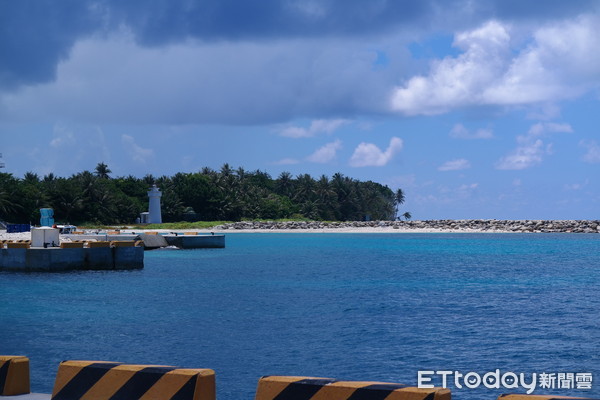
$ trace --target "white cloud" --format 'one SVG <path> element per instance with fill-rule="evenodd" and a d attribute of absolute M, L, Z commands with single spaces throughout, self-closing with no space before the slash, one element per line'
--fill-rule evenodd
<path fill-rule="evenodd" d="M 417 76 L 410 79 L 404 87 L 396 88 L 392 98 L 392 109 L 410 115 L 422 114 L 431 115 L 443 113 L 452 108 L 482 102 L 481 91 L 492 83 L 507 67 L 507 61 L 510 57 L 509 50 L 510 37 L 506 28 L 497 21 L 492 21 L 473 31 L 460 33 L 455 36 L 454 46 L 465 51 L 457 57 L 447 57 L 433 63 L 429 76 Z"/>
<path fill-rule="evenodd" d="M 467 129 L 461 124 L 456 124 L 450 132 L 450 137 L 458 139 L 488 139 L 493 138 L 493 132 L 489 129 L 479 129 L 473 132 L 471 132 Z"/>
<path fill-rule="evenodd" d="M 401 151 L 403 147 L 403 143 L 402 139 L 393 136 L 388 147 L 385 151 L 380 150 L 375 144 L 362 142 L 356 148 L 350 160 L 350 165 L 354 167 L 377 166 L 385 166 L 394 156 L 396 154 Z"/>
<path fill-rule="evenodd" d="M 567 184 L 564 185 L 564 189 L 568 191 L 577 191 L 582 189 L 588 185 L 589 184 L 589 180 L 586 179 L 583 183 L 579 183 Z"/>
<path fill-rule="evenodd" d="M 600 163 L 600 145 L 596 141 L 592 140 L 582 140 L 579 144 L 583 147 L 587 148 L 587 151 L 583 158 L 584 161 L 590 163 Z"/>
<path fill-rule="evenodd" d="M 298 164 L 299 162 L 299 160 L 291 158 L 284 158 L 282 159 L 277 161 L 272 164 L 279 165 L 291 165 Z"/>
<path fill-rule="evenodd" d="M 518 170 L 525 169 L 538 164 L 542 162 L 543 156 L 546 153 L 541 139 L 532 140 L 531 136 L 518 136 L 517 139 L 519 146 L 508 155 L 500 159 L 496 166 L 497 169 L 504 170 Z"/>
<path fill-rule="evenodd" d="M 538 123 L 531 126 L 526 135 L 521 135 L 517 136 L 518 147 L 506 156 L 500 159 L 496 165 L 496 169 L 505 170 L 520 170 L 528 168 L 541 163 L 543 159 L 544 155 L 552 154 L 554 146 L 550 143 L 545 145 L 543 140 L 539 138 L 549 133 L 572 133 L 573 129 L 569 124 L 549 123 Z"/>
<path fill-rule="evenodd" d="M 408 80 L 403 86 L 395 88 L 391 101 L 392 110 L 409 115 L 431 115 L 444 113 L 455 108 L 477 105 L 512 105 L 544 103 L 573 98 L 598 87 L 600 80 L 600 53 L 597 42 L 599 17 L 586 16 L 558 23 L 549 24 L 532 32 L 530 45 L 523 48 L 518 48 L 519 43 L 511 36 L 511 27 L 497 21 L 491 21 L 474 30 L 460 33 L 455 36 L 454 46 L 464 51 L 459 56 L 435 60 L 427 76 L 416 76 Z"/>
<path fill-rule="evenodd" d="M 144 148 L 138 145 L 135 141 L 133 137 L 125 134 L 121 135 L 121 140 L 126 151 L 132 158 L 135 161 L 141 163 L 145 163 L 154 156 L 154 151 L 148 148 Z"/>
<path fill-rule="evenodd" d="M 478 183 L 473 183 L 471 184 L 465 184 L 461 185 L 458 189 L 459 192 L 469 192 L 475 189 L 479 186 Z"/>
<path fill-rule="evenodd" d="M 528 132 L 529 135 L 535 136 L 539 136 L 543 135 L 547 133 L 573 133 L 572 127 L 568 124 L 562 123 L 564 124 L 554 123 L 537 123 L 532 126 Z"/>
<path fill-rule="evenodd" d="M 327 144 L 317 149 L 314 153 L 307 157 L 307 160 L 312 162 L 319 163 L 327 163 L 335 159 L 338 150 L 341 148 L 342 143 L 339 139 Z"/>
<path fill-rule="evenodd" d="M 465 159 L 455 159 L 457 160 L 452 160 L 445 163 L 438 168 L 439 171 L 449 171 L 462 170 L 470 168 L 471 166 L 469 161 Z"/>
<path fill-rule="evenodd" d="M 312 121 L 308 128 L 304 128 L 296 126 L 289 126 L 280 130 L 280 135 L 286 137 L 297 138 L 312 137 L 322 133 L 330 134 L 344 125 L 345 125 L 351 122 L 349 120 L 341 119 L 332 119 L 330 120 L 321 119 Z"/>

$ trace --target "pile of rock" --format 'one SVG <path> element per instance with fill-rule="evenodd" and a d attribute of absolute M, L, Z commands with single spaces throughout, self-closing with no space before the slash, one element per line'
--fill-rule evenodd
<path fill-rule="evenodd" d="M 215 229 L 232 230 L 294 230 L 301 229 L 306 230 L 352 228 L 388 228 L 410 230 L 455 231 L 511 232 L 563 233 L 600 233 L 600 220 L 595 220 L 426 220 L 422 221 L 360 221 L 338 222 L 300 221 L 277 222 L 269 221 L 264 222 L 246 221 L 225 224 L 215 227 Z"/>

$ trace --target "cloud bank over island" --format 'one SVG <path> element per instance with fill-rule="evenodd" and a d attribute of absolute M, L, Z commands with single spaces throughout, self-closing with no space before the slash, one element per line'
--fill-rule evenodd
<path fill-rule="evenodd" d="M 229 163 L 255 169 L 331 175 L 336 172 L 384 183 L 396 188 L 403 184 L 414 216 L 478 217 L 530 216 L 527 210 L 556 218 L 590 214 L 600 205 L 600 188 L 591 177 L 599 174 L 600 74 L 600 0 L 526 2 L 514 0 L 420 0 L 377 1 L 355 0 L 158 0 L 154 1 L 80 0 L 24 0 L 4 3 L 0 18 L 0 134 L 9 139 L 2 151 L 12 174 L 28 172 L 69 174 L 94 167 L 89 163 L 108 162 L 117 174 L 167 174 Z"/>

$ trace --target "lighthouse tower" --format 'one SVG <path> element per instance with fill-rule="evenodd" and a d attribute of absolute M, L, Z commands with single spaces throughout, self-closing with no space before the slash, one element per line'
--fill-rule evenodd
<path fill-rule="evenodd" d="M 149 208 L 148 223 L 158 223 L 158 224 L 162 223 L 161 206 L 160 199 L 162 195 L 159 188 L 154 184 L 148 192 L 149 202 Z"/>

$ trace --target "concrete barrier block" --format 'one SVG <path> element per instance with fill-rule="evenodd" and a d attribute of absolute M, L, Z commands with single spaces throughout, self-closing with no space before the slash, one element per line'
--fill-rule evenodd
<path fill-rule="evenodd" d="M 90 248 L 95 248 L 110 247 L 110 242 L 106 241 L 91 241 L 87 242 L 87 247 Z"/>
<path fill-rule="evenodd" d="M 9 396 L 26 394 L 30 393 L 30 377 L 29 358 L 22 356 L 0 356 L 0 396 Z"/>
<path fill-rule="evenodd" d="M 599 400 L 586 397 L 574 397 L 566 396 L 544 395 L 537 395 L 515 394 L 503 394 L 498 397 L 497 400 L 543 400 L 566 399 L 576 399 L 595 400 Z"/>
<path fill-rule="evenodd" d="M 114 247 L 134 247 L 135 243 L 135 241 L 111 241 L 111 246 Z"/>
<path fill-rule="evenodd" d="M 9 242 L 6 244 L 8 249 L 11 249 L 22 248 L 26 249 L 30 247 L 30 244 L 27 242 Z"/>
<path fill-rule="evenodd" d="M 61 242 L 60 244 L 60 248 L 83 248 L 83 242 Z"/>
<path fill-rule="evenodd" d="M 52 400 L 106 399 L 119 400 L 136 400 L 140 399 L 165 400 L 215 400 L 215 372 L 210 369 L 183 369 L 172 367 L 148 365 L 130 365 L 112 362 L 94 361 L 64 361 L 59 366 L 52 394 Z"/>
<path fill-rule="evenodd" d="M 339 381 L 329 378 L 277 376 L 266 376 L 259 379 L 255 400 L 294 400 L 298 399 L 309 400 L 350 400 L 354 399 L 369 400 L 450 400 L 451 394 L 449 389 L 441 388 L 424 389 L 400 384 L 392 383 L 357 381 Z"/>

